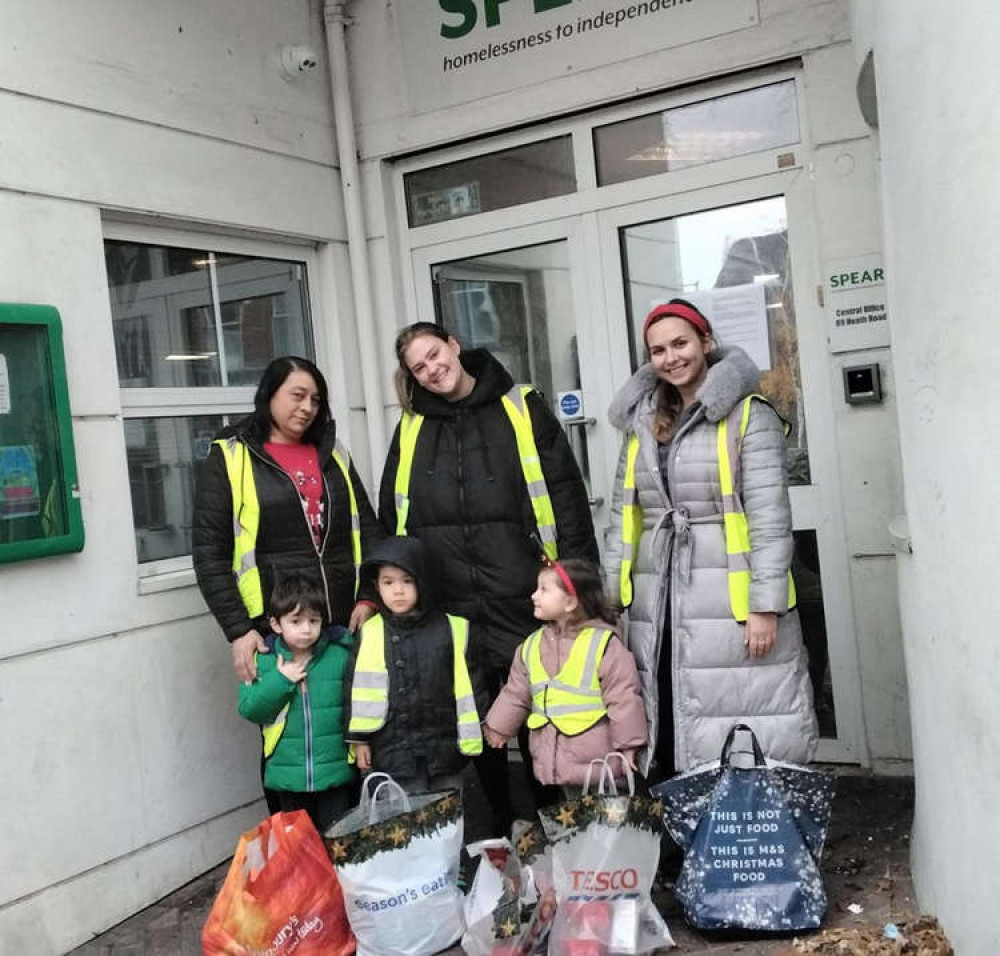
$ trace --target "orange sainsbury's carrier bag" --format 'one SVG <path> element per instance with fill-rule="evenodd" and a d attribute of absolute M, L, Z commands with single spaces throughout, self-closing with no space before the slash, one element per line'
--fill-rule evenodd
<path fill-rule="evenodd" d="M 355 951 L 355 940 L 346 917 L 342 890 L 319 835 L 305 811 L 275 814 L 241 837 L 231 865 L 201 934 L 204 956 L 343 956 Z"/>

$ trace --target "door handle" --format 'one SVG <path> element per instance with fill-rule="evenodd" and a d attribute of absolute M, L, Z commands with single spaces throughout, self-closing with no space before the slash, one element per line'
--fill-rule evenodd
<path fill-rule="evenodd" d="M 600 496 L 597 496 L 588 498 L 588 503 L 591 508 L 598 508 L 602 506 L 604 502 L 604 497 Z"/>

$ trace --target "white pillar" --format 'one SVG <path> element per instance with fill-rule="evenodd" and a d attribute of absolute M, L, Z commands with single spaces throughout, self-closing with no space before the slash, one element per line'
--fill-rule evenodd
<path fill-rule="evenodd" d="M 887 273 L 905 491 L 913 554 L 899 558 L 900 597 L 913 727 L 917 797 L 911 861 L 920 905 L 938 916 L 959 953 L 975 956 L 1000 953 L 1000 867 L 1000 812 L 1000 612 L 1000 520 L 994 507 L 1000 461 L 1000 192 L 997 175 L 1000 134 L 1000 72 L 997 68 L 1000 8 L 995 0 L 969 0 L 959 5 L 932 0 L 855 0 L 855 24 L 874 47 L 883 169 Z"/>

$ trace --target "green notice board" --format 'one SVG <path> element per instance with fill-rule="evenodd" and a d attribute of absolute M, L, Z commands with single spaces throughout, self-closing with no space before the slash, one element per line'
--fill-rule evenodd
<path fill-rule="evenodd" d="M 83 550 L 84 538 L 59 311 L 49 306 L 0 303 L 0 563 Z"/>

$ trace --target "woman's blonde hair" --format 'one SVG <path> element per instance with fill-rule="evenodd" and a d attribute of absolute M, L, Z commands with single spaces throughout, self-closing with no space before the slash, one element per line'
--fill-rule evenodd
<path fill-rule="evenodd" d="M 447 343 L 452 337 L 447 331 L 435 323 L 427 322 L 417 322 L 403 328 L 397 335 L 394 348 L 398 366 L 394 374 L 394 383 L 399 403 L 404 412 L 413 412 L 413 391 L 415 380 L 405 361 L 405 351 L 415 339 L 423 335 L 430 335 Z"/>

